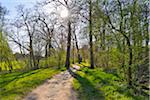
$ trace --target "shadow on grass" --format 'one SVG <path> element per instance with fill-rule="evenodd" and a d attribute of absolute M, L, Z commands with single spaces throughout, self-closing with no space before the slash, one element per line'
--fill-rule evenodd
<path fill-rule="evenodd" d="M 83 72 L 90 76 L 94 76 L 94 80 L 95 79 L 99 80 L 99 83 L 98 83 L 100 86 L 100 88 L 104 86 L 110 88 L 108 91 L 105 92 L 112 91 L 121 95 L 125 97 L 129 97 L 135 100 L 143 100 L 143 97 L 141 96 L 144 96 L 144 100 L 148 100 L 149 95 L 143 91 L 140 90 L 140 92 L 136 89 L 132 87 L 133 88 L 128 88 L 127 84 L 126 84 L 121 80 L 119 79 L 118 74 L 117 76 L 115 72 L 115 74 L 113 73 L 109 73 L 105 72 L 107 74 L 105 75 L 99 75 L 91 71 L 86 72 L 86 71 Z M 103 77 L 105 76 L 105 78 L 101 78 Z M 110 76 L 107 76 L 108 75 Z"/>
<path fill-rule="evenodd" d="M 40 80 L 33 80 L 31 81 L 26 81 L 28 82 L 24 81 L 20 84 L 23 86 L 19 87 L 21 86 L 15 86 L 14 84 L 14 87 L 10 89 L 7 89 L 5 90 L 1 93 L 0 94 L 1 95 L 4 97 L 10 96 L 9 97 L 12 95 L 18 95 L 22 96 L 27 94 L 29 90 L 30 92 L 32 90 L 31 86 L 32 88 L 36 83 L 38 85 L 43 82 L 39 81 Z M 32 99 L 31 98 L 31 100 L 32 100 Z"/>
<path fill-rule="evenodd" d="M 75 78 L 76 78 L 81 85 L 81 88 L 76 92 L 78 92 L 78 96 L 79 100 L 104 100 L 105 98 L 104 99 L 104 94 L 93 85 L 87 78 L 83 77 L 78 74 L 74 73 L 70 68 L 69 70 L 70 74 Z"/>
<path fill-rule="evenodd" d="M 19 80 L 21 78 L 25 78 L 23 77 L 29 76 L 33 74 L 37 73 L 41 70 L 38 70 L 34 71 L 29 71 L 18 73 L 10 73 L 10 75 L 5 74 L 7 75 L 3 74 L 5 75 L 1 75 L 0 79 L 1 77 L 0 82 L 1 86 L 0 84 L 0 89 L 1 89 L 7 85 L 11 82 L 13 82 Z"/>
<path fill-rule="evenodd" d="M 23 91 L 22 93 L 19 88 L 13 88 L 15 89 L 6 90 L 1 93 L 0 94 L 1 95 L 4 97 L 10 96 L 9 97 L 11 96 L 18 95 L 23 95 Z"/>
<path fill-rule="evenodd" d="M 13 99 L 15 100 L 16 97 L 21 97 L 25 95 L 29 92 L 34 88 L 43 82 L 46 78 L 46 76 L 44 76 L 48 73 L 40 69 L 38 70 L 30 71 L 22 72 L 18 72 L 14 73 L 6 74 L 2 76 L 0 76 L 0 91 L 3 91 L 1 92 L 0 93 L 0 97 L 4 99 L 5 100 L 9 100 L 9 98 L 14 98 L 10 100 L 14 100 Z M 54 71 L 50 71 L 50 74 L 54 73 L 52 72 Z M 16 100 L 20 100 L 22 99 L 18 99 Z M 54 72 L 55 74 L 55 71 Z"/>

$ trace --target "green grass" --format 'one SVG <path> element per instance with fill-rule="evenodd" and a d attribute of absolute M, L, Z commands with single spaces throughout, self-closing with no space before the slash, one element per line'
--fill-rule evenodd
<path fill-rule="evenodd" d="M 73 82 L 73 86 L 74 88 L 78 93 L 79 100 L 148 100 L 148 97 L 141 95 L 136 95 L 134 94 L 134 90 L 128 88 L 125 82 L 121 81 L 118 77 L 112 74 L 107 73 L 100 69 L 88 69 L 87 67 L 85 68 L 81 68 L 81 70 L 77 72 L 77 77 Z"/>
<path fill-rule="evenodd" d="M 81 67 L 89 67 L 90 65 L 90 64 L 86 62 L 83 62 L 80 64 L 77 63 L 75 64 Z"/>
<path fill-rule="evenodd" d="M 0 75 L 0 96 L 1 100 L 21 100 L 21 98 L 22 98 L 29 92 L 34 88 L 41 84 L 43 82 L 47 79 L 52 77 L 55 74 L 59 72 L 60 72 L 60 70 L 49 68 L 45 69 L 40 69 L 32 71 L 24 72 L 17 72 L 8 74 L 4 74 Z"/>

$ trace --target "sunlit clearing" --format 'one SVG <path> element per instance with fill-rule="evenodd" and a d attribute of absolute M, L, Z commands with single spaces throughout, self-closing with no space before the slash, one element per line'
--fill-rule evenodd
<path fill-rule="evenodd" d="M 65 18 L 69 16 L 69 12 L 67 8 L 63 9 L 62 8 L 60 15 L 62 18 Z"/>

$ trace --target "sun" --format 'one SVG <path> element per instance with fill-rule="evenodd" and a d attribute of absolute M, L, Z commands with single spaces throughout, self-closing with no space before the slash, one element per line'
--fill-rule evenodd
<path fill-rule="evenodd" d="M 62 18 L 65 18 L 69 16 L 69 12 L 67 8 L 65 8 L 61 10 L 60 15 Z"/>

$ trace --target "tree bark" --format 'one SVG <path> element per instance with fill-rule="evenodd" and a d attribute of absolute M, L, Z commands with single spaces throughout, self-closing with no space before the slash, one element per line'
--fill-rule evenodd
<path fill-rule="evenodd" d="M 31 69 L 32 67 L 37 69 L 36 66 L 37 68 L 34 55 L 32 43 L 32 36 L 30 36 L 30 47 L 29 45 L 30 49 L 30 61 Z M 32 66 L 32 62 L 33 60 L 33 64 Z"/>
<path fill-rule="evenodd" d="M 72 54 L 73 58 L 72 64 L 73 63 L 74 65 L 75 61 L 75 56 L 74 58 L 75 54 L 75 49 L 74 42 L 75 42 L 73 38 L 73 56 Z"/>
<path fill-rule="evenodd" d="M 70 63 L 70 56 L 71 42 L 71 23 L 72 22 L 68 21 L 68 32 L 67 43 L 67 47 L 66 60 L 65 66 L 68 70 L 69 69 Z"/>
<path fill-rule="evenodd" d="M 132 84 L 132 76 L 131 72 L 132 60 L 133 57 L 131 43 L 130 45 L 130 41 L 131 40 L 127 39 L 127 43 L 129 50 L 129 60 L 128 73 L 128 84 L 131 88 Z"/>
<path fill-rule="evenodd" d="M 92 4 L 91 0 L 89 2 L 89 38 L 90 42 L 89 40 L 90 48 L 90 65 L 91 63 L 90 68 L 93 69 L 94 69 L 94 61 L 93 48 L 93 40 L 92 35 L 93 37 L 92 32 Z"/>
<path fill-rule="evenodd" d="M 79 65 L 81 63 L 80 60 L 80 55 L 78 43 L 77 37 L 75 33 L 74 32 L 75 37 L 76 49 L 77 49 L 78 61 Z"/>
<path fill-rule="evenodd" d="M 51 39 L 49 39 L 48 44 L 48 56 L 51 56 L 51 50 L 52 48 Z"/>
<path fill-rule="evenodd" d="M 145 8 L 146 11 L 144 12 L 146 13 L 145 18 L 145 25 L 146 23 L 145 28 L 146 28 L 145 31 L 145 37 L 146 51 L 146 58 L 149 54 L 149 24 L 148 17 L 149 13 L 148 8 L 149 7 L 145 6 L 146 10 Z M 148 59 L 148 58 L 147 57 L 147 59 Z"/>

